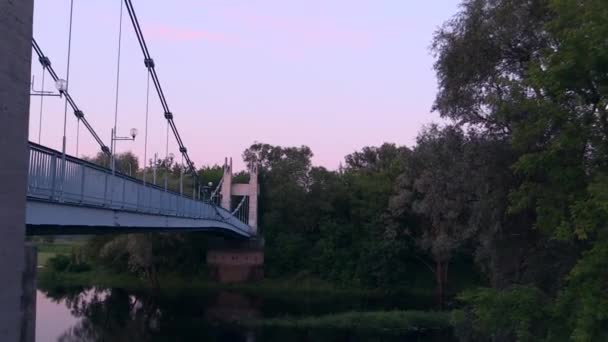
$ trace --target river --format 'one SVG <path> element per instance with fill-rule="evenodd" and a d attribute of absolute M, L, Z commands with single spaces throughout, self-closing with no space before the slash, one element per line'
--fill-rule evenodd
<path fill-rule="evenodd" d="M 298 294 L 282 294 L 274 292 L 256 294 L 225 290 L 185 291 L 108 289 L 90 288 L 55 288 L 38 290 L 36 302 L 36 342 L 110 341 L 320 341 L 452 341 L 449 332 L 384 331 L 380 329 L 365 329 L 320 325 L 313 328 L 298 328 L 268 325 L 248 325 L 243 322 L 263 321 L 270 318 L 280 318 L 317 317 L 345 312 L 378 310 L 415 309 L 426 304 L 412 301 L 402 296 L 394 297 L 381 296 Z"/>

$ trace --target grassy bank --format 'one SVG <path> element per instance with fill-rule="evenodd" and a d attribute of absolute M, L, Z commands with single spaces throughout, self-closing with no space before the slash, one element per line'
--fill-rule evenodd
<path fill-rule="evenodd" d="M 49 259 L 58 255 L 70 255 L 72 251 L 77 245 L 73 243 L 40 243 L 36 245 L 38 253 L 38 266 L 42 267 L 46 266 Z"/>
<path fill-rule="evenodd" d="M 416 332 L 430 330 L 442 330 L 450 328 L 449 317 L 449 312 L 400 311 L 380 311 L 378 312 L 349 312 L 310 317 L 292 317 L 265 319 L 260 319 L 245 321 L 243 325 L 254 328 L 275 328 L 305 330 L 340 330 L 360 332 L 377 332 L 401 334 L 405 332 Z"/>
<path fill-rule="evenodd" d="M 344 294 L 369 294 L 377 291 L 354 288 L 342 288 L 321 280 L 309 277 L 297 277 L 285 279 L 265 279 L 254 283 L 222 284 L 211 281 L 202 276 L 189 277 L 176 274 L 164 274 L 159 277 L 159 284 L 164 289 L 178 289 L 183 290 L 194 289 L 231 289 L 243 292 L 255 291 L 256 293 L 297 292 L 333 294 L 339 293 Z M 83 272 L 60 272 L 47 268 L 39 271 L 39 282 L 41 286 L 50 285 L 56 286 L 109 287 L 117 287 L 134 289 L 139 288 L 150 288 L 150 282 L 131 274 L 117 273 L 98 266 L 89 271 Z"/>
<path fill-rule="evenodd" d="M 382 298 L 389 294 L 393 296 L 398 295 L 409 298 L 423 298 L 430 303 L 434 300 L 432 291 L 425 289 L 406 289 L 389 291 L 382 289 L 369 289 L 353 287 L 341 287 L 325 281 L 306 275 L 277 279 L 265 279 L 257 282 L 249 283 L 223 284 L 218 283 L 199 275 L 190 277 L 177 274 L 164 274 L 159 277 L 160 287 L 164 290 L 186 291 L 193 290 L 233 290 L 240 293 L 287 299 L 299 295 L 326 297 L 334 296 L 351 297 Z M 114 272 L 103 268 L 94 266 L 92 270 L 83 272 L 60 272 L 47 268 L 39 270 L 39 286 L 44 287 L 115 287 L 133 289 L 151 288 L 150 282 L 131 274 Z"/>

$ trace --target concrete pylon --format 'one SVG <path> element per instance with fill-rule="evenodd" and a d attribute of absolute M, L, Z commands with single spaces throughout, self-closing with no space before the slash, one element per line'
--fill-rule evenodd
<path fill-rule="evenodd" d="M 226 158 L 223 169 L 223 176 L 221 190 L 221 207 L 229 211 L 233 210 L 232 209 L 232 168 L 232 158 Z"/>
<path fill-rule="evenodd" d="M 258 217 L 258 198 L 259 194 L 258 171 L 258 166 L 255 164 L 251 167 L 250 172 L 249 187 L 248 191 L 249 195 L 249 203 L 248 223 L 250 227 L 252 227 L 257 236 L 258 224 L 257 225 Z"/>
<path fill-rule="evenodd" d="M 258 218 L 258 197 L 259 193 L 258 174 L 258 169 L 257 165 L 252 166 L 249 171 L 250 175 L 249 182 L 245 184 L 237 183 L 232 182 L 233 173 L 232 160 L 227 158 L 225 160 L 221 191 L 221 206 L 225 209 L 231 211 L 232 209 L 232 196 L 244 196 L 248 197 L 248 206 L 249 211 L 247 216 L 249 226 L 251 226 L 256 234 L 258 226 L 257 222 Z"/>
<path fill-rule="evenodd" d="M 0 168 L 0 340 L 8 342 L 24 341 L 30 338 L 26 328 L 22 326 L 27 303 L 24 299 L 24 287 L 25 255 L 24 242 L 25 238 L 26 194 L 29 154 L 28 145 L 28 136 L 32 38 L 33 0 L 0 0 L 0 115 L 2 130 L 0 137 L 0 147 L 3 152 L 3 159 Z"/>

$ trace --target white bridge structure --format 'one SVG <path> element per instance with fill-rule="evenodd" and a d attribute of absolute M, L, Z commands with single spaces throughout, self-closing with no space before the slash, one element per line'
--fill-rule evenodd
<path fill-rule="evenodd" d="M 34 143 L 30 143 L 27 188 L 26 222 L 29 234 L 96 234 L 106 232 L 114 233 L 140 231 L 207 231 L 230 234 L 243 238 L 254 238 L 257 233 L 257 168 L 251 168 L 249 184 L 232 184 L 232 163 L 225 163 L 222 181 L 210 196 L 201 195 L 201 191 L 193 192 L 190 197 L 167 189 L 112 170 Z"/>

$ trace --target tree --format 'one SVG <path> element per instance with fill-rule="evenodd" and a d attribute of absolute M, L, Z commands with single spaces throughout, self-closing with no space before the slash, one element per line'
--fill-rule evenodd
<path fill-rule="evenodd" d="M 464 2 L 463 10 L 437 33 L 434 44 L 438 59 L 435 67 L 441 84 L 435 107 L 442 116 L 456 120 L 458 124 L 471 125 L 489 135 L 502 135 L 512 146 L 516 160 L 512 167 L 516 181 L 510 192 L 509 210 L 504 222 L 513 222 L 513 217 L 524 217 L 523 226 L 533 226 L 523 236 L 531 247 L 527 252 L 527 269 L 552 268 L 548 277 L 519 278 L 524 282 L 533 283 L 568 305 L 560 305 L 561 317 L 553 317 L 560 333 L 548 332 L 550 338 L 558 340 L 562 336 L 580 341 L 600 340 L 605 337 L 605 317 L 601 305 L 607 297 L 596 286 L 607 276 L 599 260 L 605 252 L 608 187 L 606 168 L 608 160 L 608 94 L 608 56 L 606 46 L 608 2 L 599 0 L 581 1 L 553 0 L 472 0 Z M 562 280 L 569 271 L 568 281 Z M 580 250 L 588 250 L 581 257 Z M 591 297 L 582 293 L 595 293 Z M 578 317 L 573 320 L 563 317 Z"/>
<path fill-rule="evenodd" d="M 139 171 L 139 162 L 137 157 L 130 151 L 126 151 L 128 152 L 120 153 L 115 155 L 115 170 L 123 174 L 135 176 Z M 106 168 L 111 168 L 111 158 L 106 154 L 102 152 L 98 152 L 93 158 L 85 156 L 84 155 L 83 159 Z"/>
<path fill-rule="evenodd" d="M 442 117 L 452 119 L 457 123 L 477 126 L 493 134 L 510 135 L 519 120 L 528 116 L 528 109 L 522 103 L 522 99 L 536 96 L 541 92 L 524 82 L 529 75 L 529 66 L 539 60 L 542 51 L 551 46 L 551 40 L 544 27 L 551 17 L 546 0 L 464 0 L 461 5 L 462 10 L 436 32 L 432 46 L 436 56 L 435 68 L 439 83 L 439 89 L 433 109 L 438 111 Z"/>
<path fill-rule="evenodd" d="M 391 200 L 389 208 L 397 220 L 401 220 L 404 215 L 414 214 L 418 216 L 417 224 L 399 228 L 405 230 L 405 234 L 412 236 L 422 250 L 426 251 L 433 261 L 434 266 L 429 266 L 435 277 L 437 288 L 436 292 L 438 304 L 442 307 L 447 283 L 449 265 L 455 251 L 476 234 L 476 227 L 470 224 L 472 203 L 477 200 L 470 186 L 468 168 L 472 161 L 466 151 L 468 147 L 467 138 L 459 128 L 452 126 L 441 128 L 432 124 L 417 137 L 417 145 L 407 163 L 407 171 L 398 179 L 396 194 Z"/>

